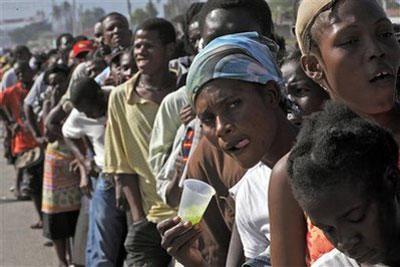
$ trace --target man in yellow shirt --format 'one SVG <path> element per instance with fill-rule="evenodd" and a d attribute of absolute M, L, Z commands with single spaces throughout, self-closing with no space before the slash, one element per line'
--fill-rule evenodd
<path fill-rule="evenodd" d="M 175 42 L 175 31 L 171 23 L 163 19 L 155 18 L 144 22 L 135 33 L 134 56 L 139 71 L 134 77 L 112 91 L 109 101 L 108 114 L 108 121 L 105 140 L 105 165 L 104 172 L 115 176 L 116 188 L 121 188 L 129 204 L 131 217 L 133 222 L 130 226 L 125 245 L 127 253 L 126 263 L 130 266 L 145 266 L 158 267 L 168 266 L 171 258 L 160 245 L 161 239 L 155 224 L 166 218 L 170 218 L 175 215 L 175 210 L 164 204 L 157 194 L 155 179 L 147 162 L 150 137 L 154 120 L 159 104 L 167 94 L 175 90 L 176 76 L 168 70 L 168 63 L 173 54 Z"/>

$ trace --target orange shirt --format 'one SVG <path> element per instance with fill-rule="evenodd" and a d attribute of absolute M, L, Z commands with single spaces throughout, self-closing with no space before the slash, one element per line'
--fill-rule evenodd
<path fill-rule="evenodd" d="M 32 148 L 39 146 L 25 124 L 24 120 L 23 105 L 23 101 L 29 91 L 23 87 L 22 83 L 18 82 L 17 84 L 6 89 L 0 92 L 0 107 L 5 109 L 9 112 L 13 120 L 19 125 L 19 129 L 16 132 L 12 138 L 12 143 L 11 147 L 13 155 L 16 155 Z"/>

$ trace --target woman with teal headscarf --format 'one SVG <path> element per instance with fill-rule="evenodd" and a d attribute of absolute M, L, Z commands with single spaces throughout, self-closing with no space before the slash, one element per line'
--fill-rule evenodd
<path fill-rule="evenodd" d="M 248 32 L 223 36 L 212 41 L 196 57 L 189 71 L 187 83 L 187 94 L 202 124 L 203 134 L 213 143 L 238 162 L 243 168 L 251 168 L 259 163 L 267 168 L 271 169 L 277 161 L 289 151 L 294 141 L 297 131 L 286 118 L 286 114 L 281 104 L 283 102 L 280 93 L 282 82 L 280 71 L 275 61 L 273 43 L 253 32 Z M 161 234 L 163 247 L 180 262 L 186 266 L 207 266 L 199 251 L 194 244 L 201 231 L 199 226 L 193 226 L 187 222 L 182 222 L 180 218 L 176 217 L 160 223 L 158 227 Z M 268 224 L 268 208 L 267 197 L 256 201 L 264 201 L 265 224 Z M 258 214 L 254 214 L 254 218 L 248 218 L 250 224 Z M 265 247 L 269 246 L 269 241 L 266 236 Z M 264 177 L 253 177 L 257 179 L 268 179 Z M 269 265 L 267 260 L 262 266 Z"/>

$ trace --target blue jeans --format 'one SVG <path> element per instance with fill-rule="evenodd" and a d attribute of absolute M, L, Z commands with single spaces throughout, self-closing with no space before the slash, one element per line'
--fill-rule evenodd
<path fill-rule="evenodd" d="M 100 174 L 97 180 L 94 192 L 93 191 L 89 213 L 89 226 L 86 253 L 86 267 L 105 267 L 122 266 L 121 254 L 123 254 L 123 244 L 126 234 L 126 217 L 125 212 L 116 208 L 115 189 L 111 181 L 104 179 L 104 175 Z"/>
<path fill-rule="evenodd" d="M 243 267 L 270 267 L 271 265 L 271 263 L 269 258 L 265 256 L 259 256 L 255 258 L 247 260 L 242 266 Z"/>

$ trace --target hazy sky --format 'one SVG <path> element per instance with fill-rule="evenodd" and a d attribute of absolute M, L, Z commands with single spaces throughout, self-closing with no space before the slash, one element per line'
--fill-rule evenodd
<path fill-rule="evenodd" d="M 39 10 L 43 10 L 48 15 L 51 11 L 52 2 L 59 4 L 65 0 L 0 0 L 0 20 L 6 19 L 19 18 L 31 17 Z M 75 0 L 77 6 L 82 5 L 84 9 L 98 6 L 103 8 L 106 12 L 115 11 L 122 13 L 127 15 L 127 4 L 126 0 Z M 143 7 L 149 0 L 130 0 L 132 4 L 133 9 L 137 7 Z M 156 3 L 159 1 L 153 0 L 153 3 L 161 7 L 163 1 L 159 4 Z M 67 0 L 72 4 L 73 0 Z M 161 12 L 161 8 L 159 8 L 159 12 Z"/>

